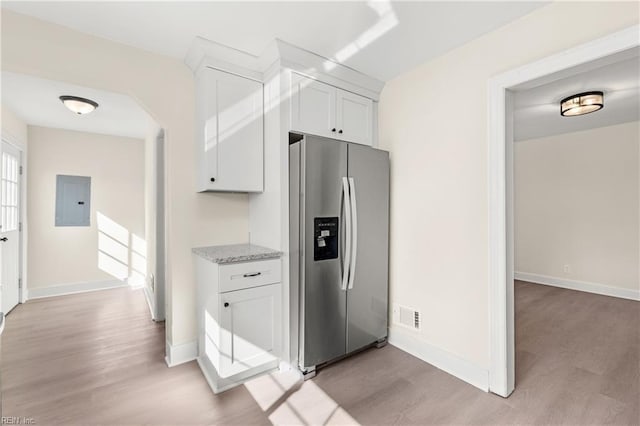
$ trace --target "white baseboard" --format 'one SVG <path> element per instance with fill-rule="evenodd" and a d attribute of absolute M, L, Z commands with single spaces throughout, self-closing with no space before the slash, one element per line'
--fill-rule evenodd
<path fill-rule="evenodd" d="M 602 295 L 640 301 L 640 289 L 635 290 L 609 286 L 603 284 L 580 281 L 522 272 L 515 272 L 513 277 L 517 280 L 574 290 L 592 293 Z"/>
<path fill-rule="evenodd" d="M 78 293 L 108 289 L 128 286 L 128 283 L 118 280 L 107 280 L 103 281 L 82 282 L 43 287 L 28 288 L 28 299 L 35 299 L 49 297 L 66 295 Z"/>
<path fill-rule="evenodd" d="M 197 341 L 194 341 L 176 345 L 171 345 L 167 340 L 166 345 L 166 352 L 165 361 L 170 368 L 191 361 L 196 360 L 198 353 L 198 348 Z"/>
<path fill-rule="evenodd" d="M 489 392 L 489 374 L 488 370 L 480 367 L 455 355 L 440 348 L 433 346 L 422 339 L 414 332 L 397 327 L 392 326 L 389 330 L 389 335 L 388 340 L 390 344 L 456 377 L 486 392 Z"/>

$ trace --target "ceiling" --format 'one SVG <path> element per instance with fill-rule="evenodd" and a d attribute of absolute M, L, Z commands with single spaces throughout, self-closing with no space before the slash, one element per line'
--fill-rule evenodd
<path fill-rule="evenodd" d="M 522 16 L 548 2 L 481 2 L 477 1 L 421 2 L 356 1 L 292 2 L 184 2 L 180 1 L 154 2 L 34 2 L 2 1 L 2 8 L 29 15 L 83 32 L 183 60 L 195 36 L 199 36 L 258 56 L 273 39 L 277 38 L 335 60 L 382 81 L 387 81 L 414 67 Z"/>
<path fill-rule="evenodd" d="M 15 73 L 2 72 L 2 104 L 7 107 L 23 120 L 30 125 L 128 137 L 142 139 L 154 125 L 153 120 L 138 104 L 129 97 L 125 95 L 82 87 L 66 83 L 42 79 Z M 70 95 L 84 97 L 98 102 L 99 106 L 94 112 L 86 115 L 77 115 L 68 110 L 58 98 L 62 95 Z"/>
<path fill-rule="evenodd" d="M 635 48 L 565 71 L 554 76 L 548 76 L 539 81 L 529 83 L 515 92 L 514 103 L 514 140 L 519 141 L 596 128 L 640 120 L 640 50 Z M 566 97 L 579 93 L 594 90 L 604 91 L 604 108 L 596 112 L 580 116 L 564 117 L 560 115 L 560 101 Z"/>

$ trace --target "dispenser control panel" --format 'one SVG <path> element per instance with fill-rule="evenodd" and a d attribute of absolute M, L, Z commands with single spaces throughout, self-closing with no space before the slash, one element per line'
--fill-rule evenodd
<path fill-rule="evenodd" d="M 338 217 L 325 217 L 321 218 L 314 218 L 314 261 L 333 259 L 338 258 L 339 226 L 338 221 Z"/>

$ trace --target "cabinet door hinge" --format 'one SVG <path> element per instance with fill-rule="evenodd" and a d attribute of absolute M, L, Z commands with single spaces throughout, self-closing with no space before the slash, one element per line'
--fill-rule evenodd
<path fill-rule="evenodd" d="M 23 166 L 19 166 L 19 174 L 22 175 L 23 173 Z"/>
<path fill-rule="evenodd" d="M 22 286 L 22 278 L 19 278 L 18 281 L 18 288 L 20 288 L 21 290 Z"/>
<path fill-rule="evenodd" d="M 18 227 L 18 231 L 21 232 L 22 232 L 22 222 L 19 222 Z"/>

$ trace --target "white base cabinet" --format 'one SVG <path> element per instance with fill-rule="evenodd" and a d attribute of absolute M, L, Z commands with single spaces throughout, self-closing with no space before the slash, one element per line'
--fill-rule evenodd
<path fill-rule="evenodd" d="M 277 368 L 279 362 L 282 333 L 282 299 L 280 278 L 281 268 L 280 259 L 275 259 L 220 265 L 196 256 L 197 304 L 199 339 L 199 351 L 198 362 L 214 392 L 220 392 L 236 385 L 257 374 Z"/>

